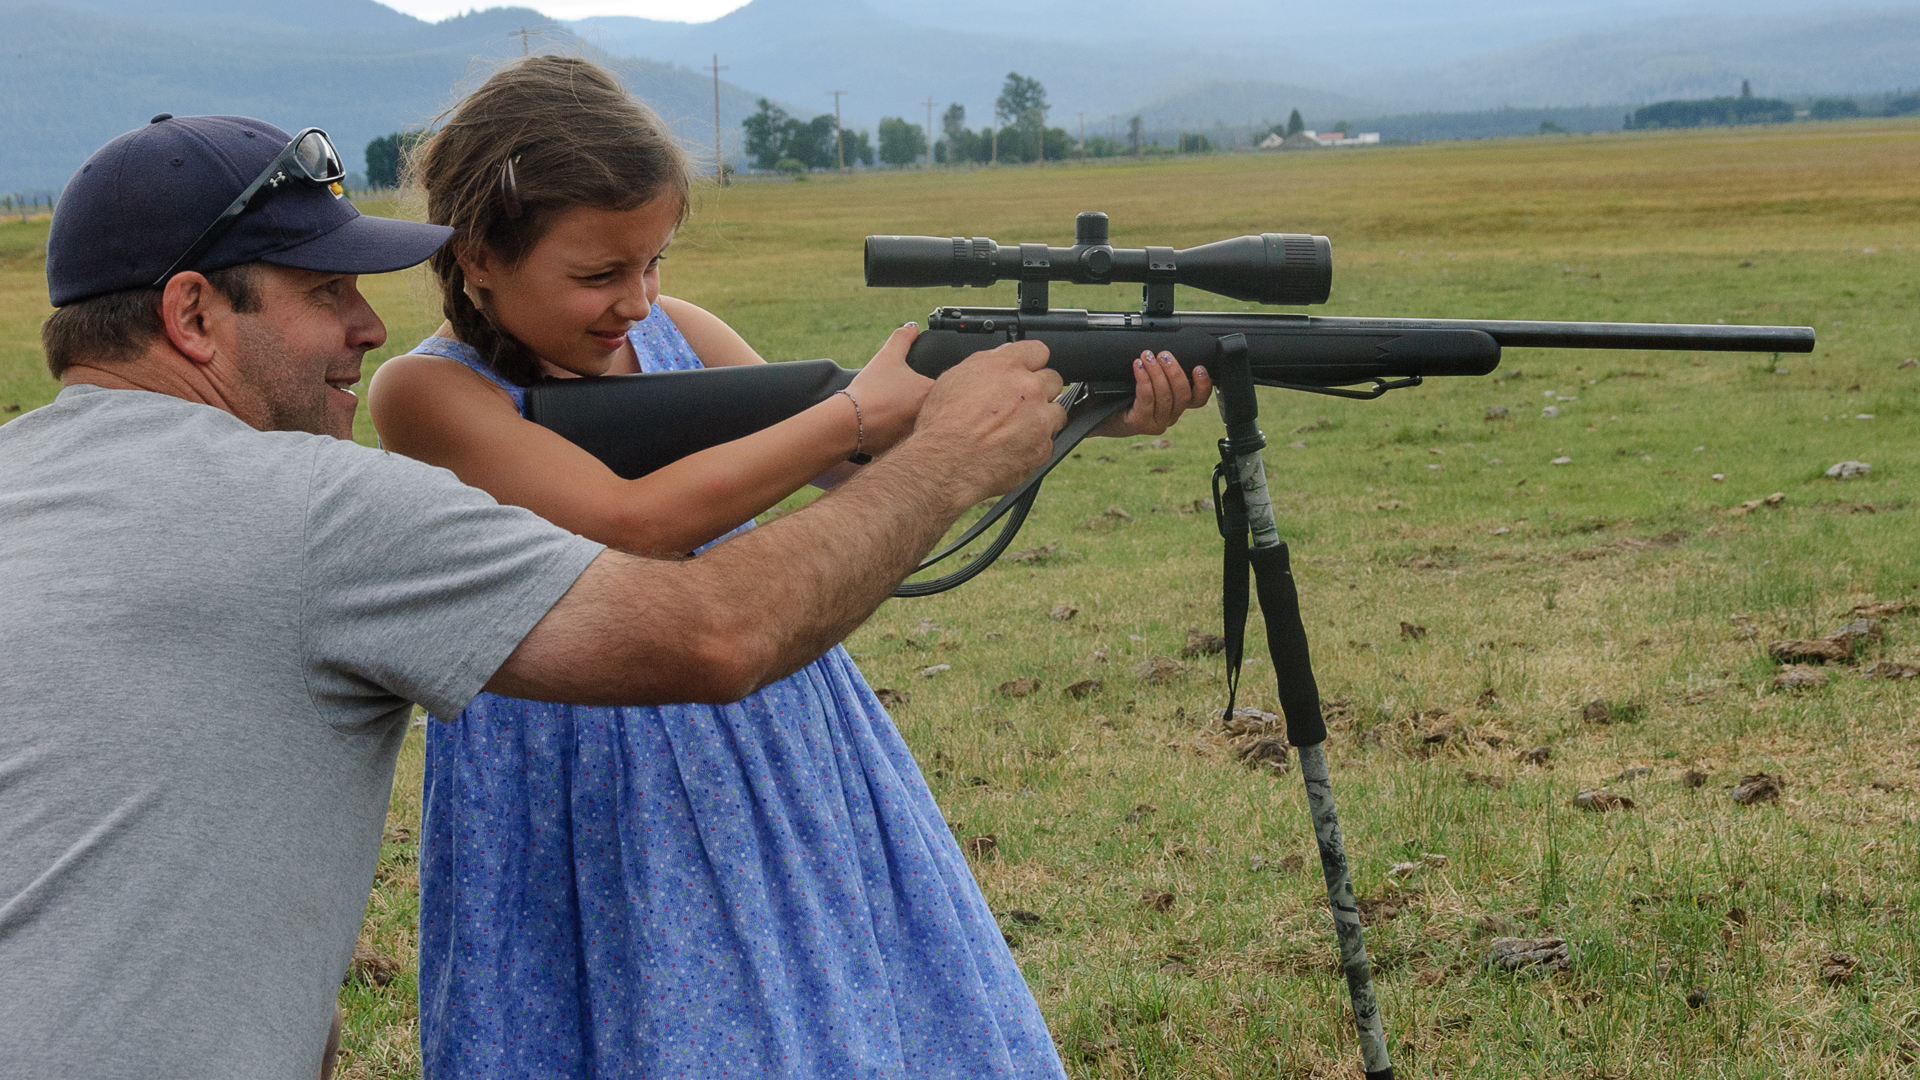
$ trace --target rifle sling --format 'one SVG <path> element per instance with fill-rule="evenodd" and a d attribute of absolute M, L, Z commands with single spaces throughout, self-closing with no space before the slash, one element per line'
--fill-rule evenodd
<path fill-rule="evenodd" d="M 1222 446 L 1223 462 L 1214 470 L 1214 486 L 1217 522 L 1224 542 L 1223 569 L 1223 615 L 1228 696 L 1223 723 L 1232 719 L 1244 654 L 1246 625 L 1250 601 L 1249 577 L 1257 590 L 1289 743 L 1294 747 L 1313 746 L 1325 741 L 1326 733 L 1286 543 L 1264 548 L 1249 547 L 1249 530 L 1245 505 L 1230 452 Z"/>
<path fill-rule="evenodd" d="M 1071 388 L 1062 398 L 1069 402 L 1069 422 L 1054 438 L 1054 449 L 1049 461 L 1026 478 L 1020 486 L 1004 495 L 958 538 L 921 563 L 913 573 L 923 572 L 969 545 L 1003 516 L 1008 519 L 991 543 L 959 570 L 926 582 L 904 582 L 893 591 L 896 597 L 920 597 L 944 592 L 972 579 L 993 563 L 1012 542 L 1037 497 L 1043 478 L 1103 422 L 1132 404 L 1133 396 L 1130 385 L 1123 391 L 1079 387 Z"/>

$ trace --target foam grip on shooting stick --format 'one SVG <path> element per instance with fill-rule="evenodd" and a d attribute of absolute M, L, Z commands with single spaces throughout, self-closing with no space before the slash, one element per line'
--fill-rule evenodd
<path fill-rule="evenodd" d="M 1288 546 L 1282 543 L 1275 547 L 1250 549 L 1249 554 L 1278 685 L 1278 693 L 1287 723 L 1288 740 L 1294 747 L 1318 745 L 1327 738 L 1316 683 L 1311 668 L 1307 637 L 1300 614 L 1296 586 L 1290 571 Z"/>

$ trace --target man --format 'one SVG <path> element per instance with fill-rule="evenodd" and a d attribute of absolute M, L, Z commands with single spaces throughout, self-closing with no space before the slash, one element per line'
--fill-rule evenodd
<path fill-rule="evenodd" d="M 732 700 L 803 665 L 860 624 L 961 512 L 1041 464 L 1063 416 L 1042 347 L 1011 345 L 961 364 L 933 387 L 912 437 L 813 507 L 682 563 L 652 562 L 612 552 L 458 483 L 449 473 L 350 443 L 354 381 L 385 329 L 356 289 L 356 276 L 417 264 L 446 239 L 442 228 L 360 216 L 338 192 L 339 160 L 323 132 L 286 133 L 256 120 L 162 115 L 97 152 L 66 189 L 49 238 L 47 360 L 66 386 L 53 404 L 0 427 L 0 1048 L 7 1077 L 314 1077 L 375 868 L 394 762 L 412 702 L 454 716 L 478 690 L 589 704 Z"/>

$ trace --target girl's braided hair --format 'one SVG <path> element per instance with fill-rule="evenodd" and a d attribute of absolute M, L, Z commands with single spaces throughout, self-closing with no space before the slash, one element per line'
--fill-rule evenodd
<path fill-rule="evenodd" d="M 689 159 L 656 113 L 627 93 L 610 71 L 582 58 L 545 55 L 517 60 L 496 72 L 471 94 L 435 120 L 436 130 L 409 155 L 409 180 L 425 192 L 428 220 L 454 228 L 453 238 L 429 260 L 440 289 L 444 314 L 459 339 L 477 350 L 494 373 L 515 385 L 528 386 L 542 377 L 536 356 L 492 317 L 482 292 L 468 283 L 458 263 L 459 253 L 480 246 L 511 265 L 521 261 L 551 226 L 557 213 L 578 206 L 625 211 L 664 196 L 678 201 L 683 221 L 689 204 Z"/>

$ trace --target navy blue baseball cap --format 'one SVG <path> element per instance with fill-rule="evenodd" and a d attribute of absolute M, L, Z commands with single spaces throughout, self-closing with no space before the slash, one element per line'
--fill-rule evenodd
<path fill-rule="evenodd" d="M 264 121 L 238 116 L 174 117 L 163 113 L 144 127 L 118 137 L 96 152 L 69 181 L 57 204 L 48 242 L 47 273 L 51 302 L 55 308 L 105 293 L 153 285 L 290 142 L 288 133 Z M 362 215 L 341 192 L 321 185 L 287 184 L 243 213 L 210 249 L 183 269 L 207 272 L 256 261 L 328 273 L 373 274 L 403 269 L 429 258 L 453 232 L 442 226 Z"/>

